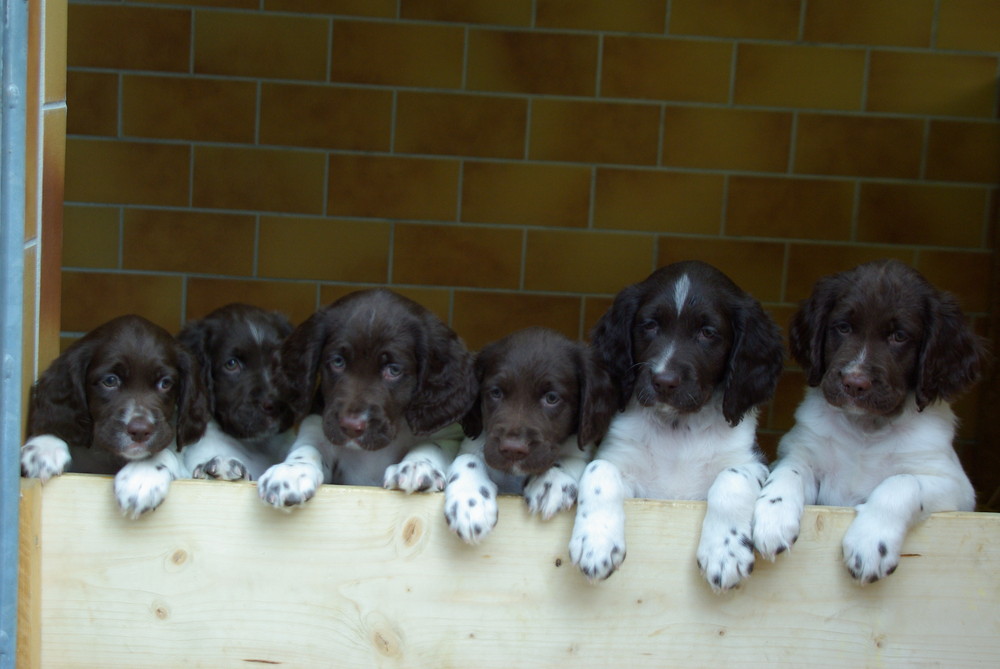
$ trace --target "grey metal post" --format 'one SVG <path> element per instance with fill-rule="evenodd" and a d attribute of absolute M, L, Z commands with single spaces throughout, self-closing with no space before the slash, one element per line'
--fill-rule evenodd
<path fill-rule="evenodd" d="M 27 0 L 2 0 L 2 90 L 0 117 L 0 255 L 3 271 L 0 280 L 0 415 L 0 669 L 13 669 L 16 663 L 19 505 L 19 456 L 21 432 L 21 395 L 25 196 L 25 157 L 28 9 Z"/>

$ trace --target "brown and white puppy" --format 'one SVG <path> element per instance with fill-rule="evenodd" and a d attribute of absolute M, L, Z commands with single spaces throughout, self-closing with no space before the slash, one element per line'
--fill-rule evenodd
<path fill-rule="evenodd" d="M 283 383 L 279 354 L 281 345 L 294 328 L 284 315 L 245 304 L 233 303 L 215 310 L 204 317 L 187 323 L 177 338 L 198 359 L 203 381 L 208 393 L 212 418 L 202 439 L 183 450 L 184 463 L 193 478 L 207 478 L 225 480 L 257 480 L 268 467 L 283 460 L 294 438 L 293 430 L 294 414 L 288 400 L 287 384 Z"/>
<path fill-rule="evenodd" d="M 575 503 L 579 479 L 596 443 L 603 437 L 615 408 L 615 390 L 606 371 L 598 364 L 587 347 L 556 332 L 538 327 L 519 331 L 486 346 L 476 357 L 475 370 L 480 389 L 479 397 L 462 422 L 467 436 L 459 455 L 450 468 L 446 489 L 445 516 L 450 528 L 468 543 L 477 543 L 488 535 L 497 522 L 497 492 L 523 494 L 532 513 L 539 513 L 546 520 Z"/>
<path fill-rule="evenodd" d="M 476 388 L 472 357 L 458 336 L 426 308 L 389 290 L 378 289 L 353 292 L 314 314 L 288 337 L 282 349 L 282 365 L 293 392 L 292 404 L 299 416 L 308 413 L 284 462 L 270 467 L 260 479 L 259 494 L 263 502 L 282 509 L 304 504 L 323 482 L 356 485 L 379 485 L 408 492 L 443 489 L 447 467 L 457 451 L 462 432 L 457 423 L 475 400 Z M 447 434 L 433 434 L 452 425 Z"/>
<path fill-rule="evenodd" d="M 619 385 L 622 412 L 613 418 L 608 432 L 581 479 L 570 556 L 591 582 L 609 577 L 625 557 L 625 497 L 708 500 L 697 553 L 698 564 L 710 585 L 717 591 L 732 588 L 750 575 L 754 562 L 751 534 L 751 512 L 768 470 L 756 444 L 756 406 L 771 398 L 782 368 L 783 346 L 779 329 L 758 302 L 713 266 L 694 261 L 673 264 L 658 270 L 643 281 L 623 289 L 594 329 L 592 345 Z"/>
<path fill-rule="evenodd" d="M 973 510 L 974 492 L 953 449 L 956 419 L 947 402 L 973 384 L 980 373 L 984 352 L 953 297 L 934 288 L 920 273 L 898 261 L 887 260 L 869 263 L 821 279 L 793 317 L 790 330 L 791 353 L 804 369 L 810 387 L 796 413 L 796 425 L 779 441 L 778 459 L 756 504 L 753 539 L 760 554 L 771 559 L 795 544 L 804 504 L 855 506 L 857 515 L 843 538 L 843 558 L 853 578 L 863 585 L 890 575 L 899 565 L 901 547 L 908 529 L 934 511 Z"/>
<path fill-rule="evenodd" d="M 164 500 L 172 480 L 185 474 L 176 450 L 202 437 L 209 417 L 208 403 L 195 360 L 167 331 L 141 317 L 129 314 L 107 322 L 75 342 L 44 371 L 32 388 L 28 412 L 28 439 L 21 451 L 22 475 L 46 480 L 70 470 L 71 461 L 79 461 L 74 470 L 116 474 L 114 488 L 117 501 L 123 513 L 134 518 L 158 507 Z"/>

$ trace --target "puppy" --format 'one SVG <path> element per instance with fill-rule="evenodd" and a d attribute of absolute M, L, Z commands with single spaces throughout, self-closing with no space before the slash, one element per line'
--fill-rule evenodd
<path fill-rule="evenodd" d="M 445 490 L 445 516 L 450 528 L 467 543 L 477 543 L 487 536 L 497 521 L 497 492 L 523 494 L 531 512 L 540 514 L 545 521 L 561 510 L 572 508 L 576 500 L 578 480 L 593 451 L 594 445 L 603 437 L 615 407 L 615 392 L 607 372 L 596 362 L 587 347 L 545 328 L 531 328 L 517 332 L 487 346 L 476 356 L 475 371 L 480 387 L 479 397 L 462 422 L 466 435 L 459 457 L 452 464 Z"/>
<path fill-rule="evenodd" d="M 460 444 L 461 428 L 456 424 L 471 406 L 477 393 L 472 358 L 459 337 L 426 308 L 389 290 L 379 289 L 354 292 L 322 309 L 293 331 L 282 348 L 282 366 L 293 391 L 292 405 L 298 414 L 311 413 L 303 419 L 296 439 L 285 461 L 269 468 L 259 480 L 259 495 L 264 502 L 282 509 L 304 504 L 323 482 L 356 485 L 377 485 L 406 491 L 443 490 L 446 471 Z"/>
<path fill-rule="evenodd" d="M 708 500 L 696 557 L 703 575 L 716 592 L 734 587 L 751 573 L 754 563 L 751 535 L 751 518 L 756 498 L 768 471 L 756 444 L 756 406 L 771 398 L 782 368 L 783 348 L 779 329 L 757 302 L 718 270 L 701 262 L 681 262 L 661 268 L 640 283 L 624 288 L 595 327 L 591 344 L 619 384 L 621 413 L 615 416 L 593 462 L 588 465 L 580 483 L 576 518 L 570 545 L 570 556 L 591 582 L 609 577 L 621 564 L 626 554 L 624 499 L 630 497 Z"/>
<path fill-rule="evenodd" d="M 876 261 L 821 279 L 793 317 L 790 329 L 791 352 L 806 374 L 809 387 L 796 413 L 796 425 L 779 441 L 778 460 L 756 504 L 753 538 L 759 554 L 770 559 L 795 544 L 804 504 L 854 506 L 858 513 L 843 538 L 843 558 L 853 578 L 863 585 L 892 574 L 899 564 L 901 547 L 908 529 L 934 511 L 973 510 L 975 495 L 952 447 L 956 420 L 948 401 L 972 385 L 979 375 L 984 353 L 978 337 L 971 331 L 953 297 L 934 288 L 917 271 L 897 261 Z"/>
<path fill-rule="evenodd" d="M 183 450 L 184 463 L 192 477 L 228 480 L 257 480 L 269 466 L 283 460 L 294 437 L 292 429 L 294 414 L 287 400 L 288 391 L 282 382 L 279 356 L 282 343 L 292 330 L 292 325 L 282 314 L 235 302 L 215 310 L 203 318 L 189 322 L 178 335 L 179 341 L 197 358 L 209 399 L 212 418 L 202 439 Z"/>
<path fill-rule="evenodd" d="M 74 343 L 45 370 L 32 388 L 28 411 L 28 439 L 20 452 L 23 476 L 36 477 L 44 481 L 68 471 L 74 457 L 81 462 L 77 470 L 116 474 L 114 488 L 117 503 L 124 514 L 134 519 L 158 507 L 165 498 L 172 480 L 185 474 L 176 450 L 202 437 L 209 417 L 207 396 L 201 382 L 196 360 L 167 331 L 139 316 L 130 315 L 111 320 Z M 92 455 L 91 446 L 101 451 Z"/>

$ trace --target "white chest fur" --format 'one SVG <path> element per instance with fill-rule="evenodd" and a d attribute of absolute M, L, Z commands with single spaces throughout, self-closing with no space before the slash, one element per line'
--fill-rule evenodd
<path fill-rule="evenodd" d="M 729 467 L 740 466 L 756 460 L 755 448 L 756 412 L 748 413 L 737 426 L 731 427 L 723 418 L 720 401 L 714 401 L 694 414 L 676 414 L 641 406 L 633 401 L 624 412 L 615 417 L 596 457 L 613 463 L 619 468 L 626 486 L 634 497 L 702 500 L 706 498 L 708 490 L 720 472 Z"/>

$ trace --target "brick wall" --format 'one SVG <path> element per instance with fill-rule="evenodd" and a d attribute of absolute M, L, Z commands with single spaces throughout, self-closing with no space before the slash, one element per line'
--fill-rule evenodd
<path fill-rule="evenodd" d="M 440 0 L 177 0 L 173 2 L 70 2 L 63 330 L 71 336 L 127 310 L 140 312 L 171 329 L 224 303 L 241 299 L 282 310 L 296 320 L 358 286 L 389 285 L 434 309 L 475 347 L 518 327 L 539 323 L 582 338 L 619 289 L 667 262 L 695 257 L 714 263 L 763 301 L 783 324 L 818 276 L 882 256 L 900 257 L 955 294 L 985 329 L 990 303 L 994 198 L 1000 178 L 1000 123 L 997 116 L 1000 4 L 989 0 Z M 803 381 L 791 370 L 763 424 L 766 444 L 789 425 Z M 974 396 L 963 402 L 966 436 L 975 433 Z"/>

